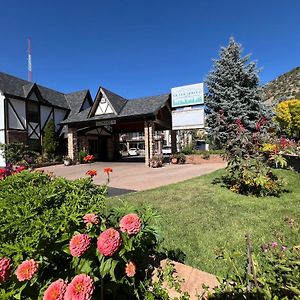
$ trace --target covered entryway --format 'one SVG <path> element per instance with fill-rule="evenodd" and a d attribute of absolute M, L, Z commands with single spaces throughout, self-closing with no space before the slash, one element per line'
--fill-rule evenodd
<path fill-rule="evenodd" d="M 68 154 L 70 158 L 76 161 L 78 158 L 78 150 L 84 150 L 95 155 L 95 158 L 100 161 L 111 161 L 116 160 L 119 156 L 120 144 L 120 135 L 132 132 L 144 132 L 145 164 L 149 167 L 149 160 L 153 157 L 155 142 L 154 135 L 156 130 L 171 130 L 172 126 L 172 121 L 170 103 L 170 94 L 128 100 L 104 88 L 100 88 L 98 92 L 93 106 L 67 119 L 62 124 L 68 125 Z M 176 150 L 176 142 L 172 142 L 174 153 Z M 160 153 L 162 148 L 159 144 L 158 148 Z"/>

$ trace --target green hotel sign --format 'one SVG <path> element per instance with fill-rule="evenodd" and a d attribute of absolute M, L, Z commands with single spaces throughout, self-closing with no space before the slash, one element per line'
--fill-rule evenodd
<path fill-rule="evenodd" d="M 197 84 L 189 85 L 185 86 L 177 87 L 171 89 L 172 103 L 172 108 L 177 107 L 192 106 L 202 104 L 204 104 L 204 100 L 203 83 L 199 83 Z"/>

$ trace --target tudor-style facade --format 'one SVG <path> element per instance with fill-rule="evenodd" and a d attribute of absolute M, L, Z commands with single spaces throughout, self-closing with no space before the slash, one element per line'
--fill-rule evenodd
<path fill-rule="evenodd" d="M 64 126 L 60 124 L 65 119 L 73 114 L 90 107 L 93 103 L 91 96 L 88 90 L 68 94 L 64 94 L 51 89 L 46 88 L 37 84 L 26 81 L 4 73 L 0 73 L 0 143 L 23 143 L 28 145 L 32 150 L 41 150 L 42 138 L 45 127 L 49 120 L 54 120 L 56 131 L 60 136 L 64 134 L 65 130 Z M 5 165 L 5 161 L 2 155 L 0 155 L 0 166 Z"/>
<path fill-rule="evenodd" d="M 134 99 L 127 99 L 100 86 L 94 102 L 88 90 L 65 94 L 9 75 L 4 73 L 0 73 L 0 143 L 23 143 L 29 145 L 32 149 L 41 150 L 43 132 L 47 123 L 50 119 L 54 120 L 57 133 L 65 138 L 70 158 L 77 162 L 79 150 L 84 150 L 95 155 L 96 160 L 114 160 L 119 155 L 119 136 L 123 133 L 144 131 L 145 157 L 145 163 L 149 166 L 149 161 L 154 154 L 155 142 L 155 130 L 172 129 L 171 107 L 170 109 L 171 95 L 167 94 Z M 0 152 L 0 167 L 6 163 Z"/>

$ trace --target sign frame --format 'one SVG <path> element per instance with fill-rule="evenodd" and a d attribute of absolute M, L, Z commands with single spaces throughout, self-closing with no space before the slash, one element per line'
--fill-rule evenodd
<path fill-rule="evenodd" d="M 203 83 L 197 83 L 195 84 L 187 85 L 183 86 L 175 87 L 171 89 L 171 104 L 172 108 L 175 108 L 188 106 L 203 105 L 204 103 L 204 87 Z"/>

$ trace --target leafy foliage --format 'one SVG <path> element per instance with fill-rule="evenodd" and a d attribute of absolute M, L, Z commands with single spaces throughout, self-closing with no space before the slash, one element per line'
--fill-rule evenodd
<path fill-rule="evenodd" d="M 3 155 L 7 162 L 16 165 L 26 165 L 34 163 L 38 155 L 38 153 L 31 150 L 30 150 L 28 146 L 23 144 L 24 143 L 13 143 L 9 144 L 0 144 L 0 150 L 3 151 Z"/>
<path fill-rule="evenodd" d="M 20 282 L 12 273 L 7 282 L 1 284 L 0 291 L 0 299 L 41 299 L 50 283 L 62 277 L 68 282 L 77 274 L 88 274 L 93 280 L 95 288 L 93 299 L 170 299 L 163 285 L 164 278 L 168 278 L 168 285 L 177 285 L 176 280 L 172 278 L 172 270 L 168 267 L 166 271 L 158 270 L 163 274 L 155 284 L 151 279 L 154 268 L 153 263 L 156 258 L 156 248 L 161 239 L 156 226 L 157 216 L 148 205 L 137 209 L 126 204 L 112 210 L 105 208 L 105 198 L 106 188 L 95 186 L 90 178 L 76 180 L 72 182 L 62 178 L 54 178 L 42 172 L 35 172 L 23 171 L 18 174 L 6 178 L 0 182 L 0 213 L 6 217 L 1 219 L 0 228 L 1 256 L 10 258 L 13 262 L 13 273 L 18 265 L 26 259 L 34 259 L 39 265 L 38 273 L 30 281 Z M 110 228 L 115 228 L 121 236 L 121 247 L 111 256 L 104 256 L 96 247 L 99 234 Z M 120 219 L 128 212 L 137 214 L 141 220 L 141 228 L 134 234 L 129 234 L 119 229 L 120 225 Z M 71 251 L 70 239 L 78 233 L 88 235 L 91 243 L 88 249 L 78 257 L 70 255 Z M 85 224 L 87 213 L 98 216 L 99 222 Z M 133 262 L 135 266 L 134 274 L 129 276 L 126 270 L 128 262 Z M 189 297 L 185 295 L 180 299 L 185 300 Z M 164 294 L 164 298 L 159 297 Z"/>
<path fill-rule="evenodd" d="M 276 115 L 274 119 L 279 125 L 283 132 L 289 136 L 294 137 L 299 139 L 300 137 L 300 100 L 294 99 L 293 100 L 289 100 L 281 102 L 275 107 L 275 111 Z"/>
<path fill-rule="evenodd" d="M 265 121 L 263 119 L 256 124 L 257 131 L 254 133 L 247 131 L 241 121 L 242 120 L 237 120 L 231 127 L 230 140 L 227 142 L 225 156 L 228 160 L 228 164 L 226 169 L 227 173 L 224 179 L 224 181 L 231 191 L 238 193 L 247 195 L 264 196 L 270 195 L 277 196 L 282 192 L 283 186 L 283 181 L 278 178 L 267 164 L 264 157 L 260 152 L 263 141 L 269 139 L 269 136 L 265 134 L 262 128 Z"/>
<path fill-rule="evenodd" d="M 208 299 L 275 299 L 300 299 L 300 254 L 299 247 L 293 247 L 288 249 L 284 246 L 280 246 L 276 241 L 268 245 L 264 245 L 262 256 L 256 258 L 253 254 L 250 258 L 253 262 L 253 269 L 251 273 L 246 271 L 246 267 L 241 271 L 237 268 L 236 263 L 237 259 L 243 258 L 246 256 L 238 252 L 232 254 L 225 252 L 222 258 L 228 263 L 228 276 L 221 283 L 220 287 L 215 290 L 215 293 L 210 295 Z"/>
<path fill-rule="evenodd" d="M 54 157 L 54 156 L 56 153 L 58 145 L 59 144 L 57 135 L 55 129 L 55 124 L 53 119 L 50 119 L 45 128 L 45 131 L 43 137 L 43 153 L 50 157 Z"/>
<path fill-rule="evenodd" d="M 242 57 L 242 47 L 231 38 L 227 47 L 222 47 L 220 51 L 220 58 L 214 61 L 214 67 L 208 76 L 206 82 L 208 90 L 206 98 L 208 109 L 208 113 L 207 124 L 209 128 L 209 137 L 213 142 L 215 146 L 221 149 L 229 139 L 228 127 L 235 122 L 238 118 L 242 120 L 246 130 L 255 131 L 255 124 L 262 116 L 266 117 L 270 114 L 262 102 L 260 97 L 258 71 L 255 62 L 249 62 L 250 55 Z"/>

